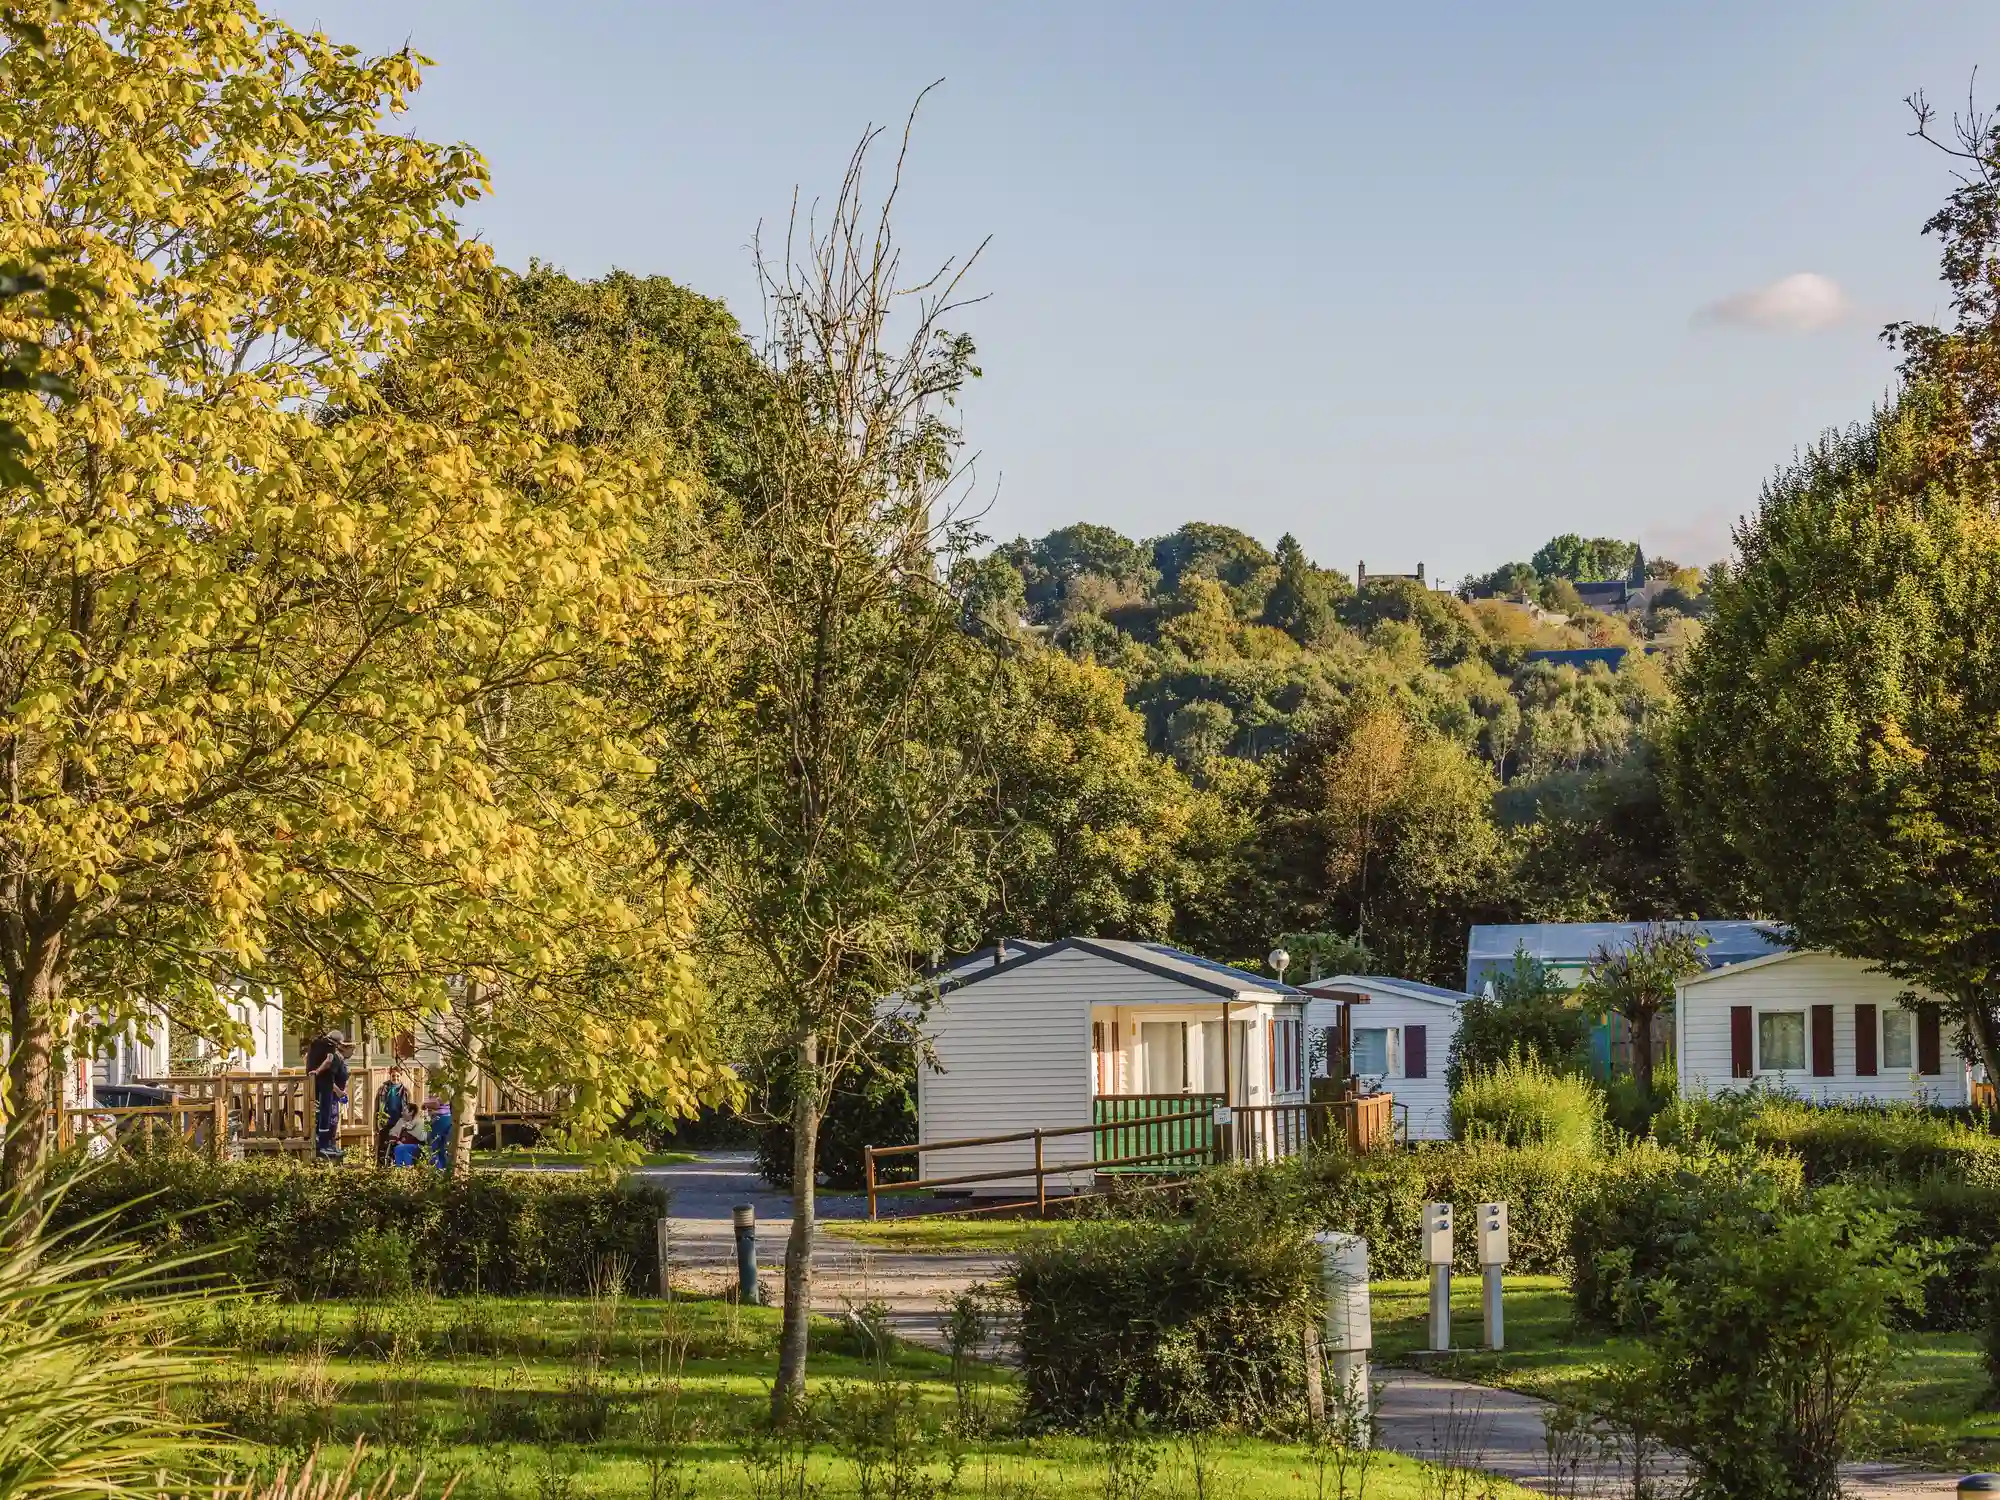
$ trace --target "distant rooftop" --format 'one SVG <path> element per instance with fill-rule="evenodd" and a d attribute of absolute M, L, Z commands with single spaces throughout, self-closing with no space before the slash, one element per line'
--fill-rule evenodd
<path fill-rule="evenodd" d="M 1550 966 L 1571 971 L 1584 967 L 1600 947 L 1625 947 L 1648 923 L 1542 923 L 1474 925 L 1468 933 L 1466 990 L 1476 993 L 1491 973 L 1509 967 L 1517 949 Z M 1786 950 L 1773 924 L 1741 920 L 1677 922 L 1698 931 L 1709 940 L 1701 951 L 1703 965 L 1712 969 Z"/>

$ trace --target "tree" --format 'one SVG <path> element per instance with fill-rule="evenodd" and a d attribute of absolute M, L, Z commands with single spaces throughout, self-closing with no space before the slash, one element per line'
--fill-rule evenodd
<path fill-rule="evenodd" d="M 1193 813 L 1194 791 L 1171 762 L 1148 751 L 1141 718 L 1124 704 L 1121 685 L 1111 673 L 1045 650 L 1032 653 L 1008 671 L 997 699 L 990 761 L 999 841 L 980 931 L 991 937 L 1091 935 L 1161 939 L 1169 936 L 1179 895 L 1187 884 L 1182 845 Z"/>
<path fill-rule="evenodd" d="M 1271 553 L 1252 537 L 1236 528 L 1204 522 L 1189 522 L 1171 534 L 1152 543 L 1152 563 L 1159 576 L 1159 586 L 1169 591 L 1179 587 L 1187 575 L 1198 574 L 1239 589 L 1274 561 Z"/>
<path fill-rule="evenodd" d="M 954 264 L 915 284 L 903 279 L 891 219 L 902 163 L 878 209 L 863 195 L 872 129 L 854 152 L 838 195 L 824 216 L 795 220 L 781 257 L 759 256 L 769 323 L 762 347 L 772 394 L 751 440 L 741 498 L 689 538 L 688 572 L 717 623 L 712 660 L 662 720 L 679 731 L 659 748 L 657 821 L 700 876 L 714 939 L 731 965 L 759 1054 L 784 1053 L 792 1100 L 794 1213 L 785 1256 L 785 1303 L 773 1416 L 789 1419 L 803 1396 L 813 1279 L 818 1130 L 834 1079 L 886 1038 L 877 1000 L 915 983 L 914 962 L 941 950 L 964 886 L 975 878 L 986 689 L 996 665 L 962 629 L 948 569 L 971 539 L 951 513 L 961 474 L 949 407 L 975 370 L 970 339 L 945 331 L 965 269 Z"/>
<path fill-rule="evenodd" d="M 1678 982 L 1702 971 L 1701 950 L 1706 941 L 1694 928 L 1651 922 L 1625 942 L 1602 945 L 1595 952 L 1576 993 L 1587 1008 L 1622 1017 L 1630 1028 L 1634 1079 L 1646 1099 L 1654 1097 L 1653 1021 L 1673 1006 Z"/>
<path fill-rule="evenodd" d="M 1455 1093 L 1467 1075 L 1489 1072 L 1516 1057 L 1527 1057 L 1556 1072 L 1581 1071 L 1590 1027 L 1589 1015 L 1579 1006 L 1558 973 L 1518 948 L 1510 965 L 1491 976 L 1492 995 L 1476 994 L 1462 1005 L 1446 1069 L 1447 1090 Z"/>
<path fill-rule="evenodd" d="M 83 1008 L 113 1019 L 131 1002 L 248 980 L 281 983 L 306 1012 L 359 983 L 414 1009 L 447 1005 L 452 968 L 568 968 L 564 922 L 603 932 L 624 925 L 582 861 L 591 822 L 524 820 L 486 728 L 511 711 L 550 727 L 571 711 L 541 687 L 594 642 L 623 637 L 639 582 L 632 495 L 536 428 L 549 394 L 530 378 L 479 384 L 440 352 L 422 366 L 440 408 L 416 418 L 386 402 L 372 372 L 413 352 L 412 329 L 456 321 L 475 331 L 494 279 L 487 251 L 459 236 L 452 212 L 483 189 L 484 166 L 468 148 L 436 146 L 381 128 L 419 81 L 413 54 L 368 59 L 260 15 L 247 0 L 192 0 L 172 5 L 42 4 L 6 13 L 7 79 L 0 101 L 0 260 L 54 251 L 88 265 L 104 294 L 89 326 L 36 323 L 45 368 L 74 385 L 74 401 L 9 398 L 41 487 L 9 490 L 1 520 L 0 754 L 9 806 L 0 833 L 0 954 L 10 1006 L 8 1181 L 29 1175 L 45 1143 L 56 1054 Z M 568 742 L 568 787 L 581 788 L 600 743 Z M 30 26 L 47 36 L 40 51 L 17 45 Z"/>
<path fill-rule="evenodd" d="M 1077 523 L 1051 533 L 1032 543 L 1022 537 L 998 549 L 999 555 L 1021 572 L 1026 583 L 1028 600 L 1037 612 L 1037 622 L 1046 623 L 1060 613 L 1072 590 L 1084 579 L 1101 579 L 1136 600 L 1156 578 L 1146 549 L 1113 529 L 1092 523 Z"/>
<path fill-rule="evenodd" d="M 1638 550 L 1635 543 L 1604 537 L 1587 539 L 1571 532 L 1553 538 L 1533 555 L 1530 565 L 1543 580 L 1560 578 L 1575 582 L 1590 582 L 1623 577 L 1631 567 Z"/>
<path fill-rule="evenodd" d="M 1530 563 L 1512 562 L 1503 565 L 1487 575 L 1467 579 L 1461 591 L 1467 598 L 1510 598 L 1520 594 L 1533 594 L 1540 577 L 1537 568 Z"/>
<path fill-rule="evenodd" d="M 1326 583 L 1310 563 L 1296 539 L 1289 532 L 1280 539 L 1275 556 L 1278 576 L 1265 602 L 1262 622 L 1284 631 L 1302 645 L 1311 645 L 1323 638 L 1334 622 Z"/>

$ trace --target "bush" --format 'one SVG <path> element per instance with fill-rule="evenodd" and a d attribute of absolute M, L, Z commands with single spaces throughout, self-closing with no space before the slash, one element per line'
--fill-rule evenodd
<path fill-rule="evenodd" d="M 1787 1152 L 1801 1159 L 1809 1183 L 1866 1178 L 1884 1182 L 1911 1183 L 1938 1176 L 2000 1186 L 2000 1138 L 1972 1129 L 1945 1115 L 1909 1106 L 1815 1105 L 1782 1096 L 1758 1096 L 1750 1124 L 1757 1144 L 1766 1150 Z"/>
<path fill-rule="evenodd" d="M 912 1048 L 892 1048 L 880 1062 L 861 1061 L 845 1070 L 836 1084 L 818 1135 L 818 1171 L 823 1186 L 859 1192 L 865 1185 L 864 1147 L 914 1143 L 917 1139 L 916 1064 Z M 789 1121 L 790 1090 L 774 1081 L 768 1105 L 775 1122 L 760 1129 L 757 1145 L 759 1175 L 783 1191 L 791 1189 L 794 1134 Z M 878 1169 L 878 1181 L 915 1179 L 915 1156 L 892 1158 Z"/>
<path fill-rule="evenodd" d="M 1912 1215 L 1905 1233 L 1913 1245 L 1920 1245 L 1930 1261 L 1923 1306 L 1912 1320 L 1919 1327 L 1936 1330 L 1966 1330 L 1980 1327 L 1988 1305 L 1983 1276 L 1987 1263 L 2000 1244 L 2000 1186 L 1939 1176 L 1927 1179 L 1910 1188 L 1895 1190 L 1895 1197 Z"/>
<path fill-rule="evenodd" d="M 1516 1050 L 1505 1060 L 1487 1069 L 1468 1071 L 1450 1097 L 1451 1132 L 1459 1140 L 1484 1140 L 1510 1146 L 1551 1145 L 1587 1153 L 1597 1146 L 1605 1120 L 1602 1094 L 1582 1075 L 1560 1073 L 1534 1055 Z"/>
<path fill-rule="evenodd" d="M 188 1154 L 159 1154 L 141 1161 L 114 1161 L 92 1168 L 69 1184 L 58 1208 L 59 1223 L 78 1223 L 104 1214 L 111 1230 L 159 1253 L 228 1244 L 225 1267 L 245 1284 L 267 1285 L 290 1299 L 390 1293 L 416 1280 L 446 1294 L 584 1293 L 612 1278 L 643 1286 L 658 1281 L 657 1223 L 666 1201 L 657 1191 L 566 1174 L 479 1172 L 461 1181 L 427 1170 L 325 1169 L 282 1160 L 221 1164 Z"/>
<path fill-rule="evenodd" d="M 1693 1500 L 1836 1500 L 1841 1492 L 1838 1470 L 1865 1400 L 1876 1390 L 1890 1361 L 1889 1317 L 1920 1294 L 1921 1270 L 1914 1252 L 1898 1245 L 1897 1216 L 1843 1197 L 1760 1224 L 1738 1219 L 1718 1220 L 1703 1250 L 1650 1288 L 1655 1328 L 1639 1380 L 1643 1410 L 1635 1415 L 1688 1456 Z"/>
<path fill-rule="evenodd" d="M 1316 1315 L 1319 1259 L 1309 1241 L 1281 1221 L 1223 1223 L 1201 1216 L 1192 1222 L 1085 1222 L 1018 1252 L 1014 1268 L 1026 1413 L 1034 1422 L 1071 1428 L 1141 1413 L 1169 1426 L 1202 1427 L 1224 1423 L 1265 1424 L 1296 1403 L 1303 1393 L 1302 1333 Z"/>
<path fill-rule="evenodd" d="M 1983 1362 L 1994 1398 L 2000 1398 L 2000 1248 L 1990 1251 L 1981 1268 L 1981 1288 L 1983 1295 Z"/>
<path fill-rule="evenodd" d="M 1555 972 L 1518 949 L 1509 968 L 1493 974 L 1494 999 L 1478 994 L 1461 1005 L 1459 1025 L 1445 1070 L 1448 1089 L 1454 1094 L 1467 1076 L 1500 1067 L 1517 1053 L 1538 1060 L 1557 1071 L 1582 1071 L 1592 1019 L 1572 1002 L 1569 989 Z"/>
<path fill-rule="evenodd" d="M 1381 1277 L 1408 1278 L 1423 1274 L 1416 1227 L 1425 1201 L 1452 1201 L 1468 1215 L 1479 1202 L 1502 1200 L 1509 1202 L 1512 1267 L 1525 1274 L 1568 1274 L 1572 1223 L 1578 1204 L 1587 1198 L 1599 1164 L 1593 1156 L 1558 1147 L 1510 1148 L 1478 1141 L 1402 1153 L 1324 1153 L 1268 1167 L 1205 1174 L 1188 1192 L 1196 1214 L 1218 1222 L 1282 1221 L 1300 1238 L 1325 1229 L 1359 1234 L 1369 1240 L 1372 1270 Z M 1460 1234 L 1455 1245 L 1461 1270 L 1476 1271 L 1476 1244 L 1471 1234 Z M 1157 1211 L 1173 1211 L 1154 1197 Z"/>
<path fill-rule="evenodd" d="M 1578 1320 L 1595 1326 L 1632 1330 L 1643 1326 L 1652 1309 L 1650 1288 L 1703 1252 L 1719 1225 L 1769 1226 L 1800 1198 L 1801 1186 L 1796 1163 L 1721 1152 L 1680 1153 L 1646 1142 L 1609 1159 L 1576 1209 L 1570 1243 L 1572 1297 Z"/>

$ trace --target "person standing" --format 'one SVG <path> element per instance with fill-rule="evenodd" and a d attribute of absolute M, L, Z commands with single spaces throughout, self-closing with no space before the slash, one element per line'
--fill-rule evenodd
<path fill-rule="evenodd" d="M 391 1144 L 391 1133 L 404 1116 L 406 1107 L 412 1104 L 403 1069 L 397 1066 L 391 1068 L 386 1082 L 377 1095 L 376 1142 L 376 1165 L 388 1166 Z"/>
<path fill-rule="evenodd" d="M 348 1042 L 343 1033 L 329 1032 L 315 1048 L 320 1057 L 316 1065 L 312 1062 L 313 1052 L 308 1053 L 308 1073 L 314 1080 L 315 1098 L 316 1154 L 320 1160 L 339 1161 L 342 1155 L 338 1137 L 339 1109 L 344 1099 L 349 1070 L 346 1060 Z"/>

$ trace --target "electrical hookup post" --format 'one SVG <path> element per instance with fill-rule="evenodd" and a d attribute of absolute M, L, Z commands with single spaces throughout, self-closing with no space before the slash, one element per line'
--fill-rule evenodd
<path fill-rule="evenodd" d="M 1429 1350 L 1433 1353 L 1445 1353 L 1451 1350 L 1451 1268 L 1453 1256 L 1452 1204 L 1433 1202 L 1425 1204 L 1422 1212 L 1421 1235 L 1422 1260 L 1429 1268 L 1430 1290 L 1429 1321 Z"/>
<path fill-rule="evenodd" d="M 1496 1351 L 1504 1348 L 1503 1276 L 1509 1257 L 1509 1236 L 1507 1203 L 1501 1201 L 1481 1204 L 1478 1211 L 1477 1228 L 1477 1252 L 1481 1269 L 1485 1346 Z"/>
<path fill-rule="evenodd" d="M 1325 1313 L 1322 1335 L 1332 1374 L 1331 1409 L 1349 1446 L 1367 1446 L 1371 1430 L 1369 1361 L 1372 1344 L 1368 1245 L 1365 1239 L 1355 1234 L 1330 1232 L 1314 1235 L 1320 1251 Z"/>

